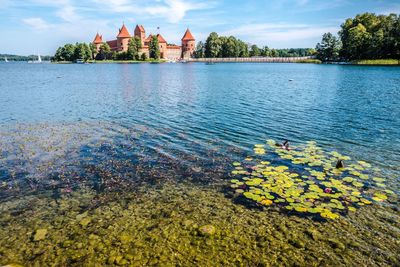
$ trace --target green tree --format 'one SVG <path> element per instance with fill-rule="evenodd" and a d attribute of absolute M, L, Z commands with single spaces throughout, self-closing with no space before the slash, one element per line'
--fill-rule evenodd
<path fill-rule="evenodd" d="M 221 56 L 224 57 L 239 57 L 240 53 L 240 48 L 238 44 L 238 42 L 236 38 L 232 36 L 231 36 L 227 38 L 225 37 L 220 37 L 221 39 Z"/>
<path fill-rule="evenodd" d="M 91 43 L 90 42 L 89 46 L 91 54 L 91 59 L 94 59 L 96 54 L 97 54 L 97 49 L 95 44 Z"/>
<path fill-rule="evenodd" d="M 127 58 L 127 59 L 132 60 L 139 60 L 139 52 L 142 47 L 141 40 L 139 37 L 135 36 L 136 37 L 131 38 L 128 45 Z"/>
<path fill-rule="evenodd" d="M 54 61 L 63 61 L 66 59 L 64 59 L 62 54 L 63 52 L 63 47 L 59 47 L 56 52 L 54 56 Z"/>
<path fill-rule="evenodd" d="M 159 59 L 160 57 L 160 53 L 158 37 L 155 35 L 153 35 L 149 44 L 149 54 L 150 58 L 155 59 Z"/>
<path fill-rule="evenodd" d="M 260 50 L 257 45 L 252 45 L 250 49 L 250 56 L 253 57 L 260 56 L 261 54 Z"/>
<path fill-rule="evenodd" d="M 221 51 L 221 41 L 217 33 L 213 32 L 208 36 L 208 37 L 205 44 L 205 56 L 208 58 L 215 58 L 219 56 Z"/>
<path fill-rule="evenodd" d="M 117 52 L 116 59 L 119 60 L 130 60 L 129 55 L 128 57 L 128 52 L 119 52 L 118 54 Z"/>
<path fill-rule="evenodd" d="M 264 46 L 264 47 L 261 51 L 261 55 L 265 57 L 270 57 L 270 50 L 268 46 Z"/>
<path fill-rule="evenodd" d="M 322 39 L 321 43 L 318 43 L 316 47 L 317 55 L 318 59 L 322 60 L 323 61 L 334 61 L 338 60 L 341 47 L 341 44 L 338 38 L 330 33 L 325 33 L 322 38 Z"/>
<path fill-rule="evenodd" d="M 349 58 L 350 59 L 357 59 L 368 58 L 369 54 L 366 50 L 370 48 L 369 47 L 371 39 L 371 34 L 367 32 L 366 28 L 363 24 L 359 23 L 358 25 L 349 29 L 349 39 L 346 45 L 347 45 L 346 48 L 348 52 Z"/>
<path fill-rule="evenodd" d="M 75 50 L 75 46 L 72 44 L 66 44 L 63 48 L 61 54 L 64 61 L 73 61 L 74 59 Z"/>
<path fill-rule="evenodd" d="M 203 42 L 201 41 L 199 41 L 196 47 L 196 49 L 194 53 L 194 57 L 197 58 L 204 58 L 205 56 L 205 46 Z"/>
<path fill-rule="evenodd" d="M 113 60 L 117 60 L 118 58 L 118 53 L 115 51 L 111 51 L 113 52 L 109 52 L 109 54 L 108 58 Z"/>
<path fill-rule="evenodd" d="M 141 59 L 142 61 L 146 61 L 147 59 L 147 54 L 146 53 L 142 53 L 141 55 Z"/>
<path fill-rule="evenodd" d="M 275 49 L 271 49 L 270 53 L 271 55 L 271 57 L 278 57 L 279 55 L 278 51 Z"/>
<path fill-rule="evenodd" d="M 249 57 L 249 54 L 248 45 L 244 42 L 240 40 L 238 40 L 238 44 L 237 44 L 239 51 L 239 57 Z"/>
<path fill-rule="evenodd" d="M 92 54 L 90 49 L 88 45 L 85 43 L 76 43 L 74 53 L 74 55 L 71 61 L 81 60 L 86 61 L 90 59 Z"/>
<path fill-rule="evenodd" d="M 400 60 L 400 16 L 398 16 L 395 21 L 392 28 L 391 27 L 390 33 L 391 39 L 392 41 L 390 46 L 391 48 L 390 54 L 395 58 L 399 60 Z"/>
<path fill-rule="evenodd" d="M 399 38 L 395 35 L 396 22 L 399 16 L 395 14 L 385 15 L 378 15 L 371 13 L 364 13 L 356 16 L 356 17 L 347 19 L 341 26 L 341 29 L 339 33 L 343 46 L 341 52 L 342 57 L 349 60 L 358 59 L 381 59 L 395 57 L 398 55 L 395 48 Z"/>
<path fill-rule="evenodd" d="M 105 60 L 110 59 L 111 57 L 111 49 L 109 45 L 107 44 L 109 43 L 104 43 L 100 46 L 100 50 L 99 53 L 100 59 Z"/>

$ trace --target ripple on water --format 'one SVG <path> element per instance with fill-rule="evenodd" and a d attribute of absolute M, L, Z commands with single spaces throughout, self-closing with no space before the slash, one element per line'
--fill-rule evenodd
<path fill-rule="evenodd" d="M 334 149 L 357 160 L 365 160 L 382 169 L 394 191 L 398 191 L 400 151 L 400 129 L 399 91 L 393 79 L 399 75 L 399 68 L 354 68 L 346 66 L 325 66 L 286 64 L 216 64 L 212 69 L 203 64 L 113 65 L 66 66 L 50 64 L 36 67 L 16 64 L 0 67 L 0 75 L 6 75 L 8 79 L 1 79 L 0 118 L 0 241 L 0 264 L 19 263 L 47 265 L 48 261 L 60 265 L 111 264 L 137 262 L 145 264 L 153 263 L 155 252 L 160 263 L 173 260 L 185 265 L 196 262 L 241 265 L 273 265 L 279 262 L 289 265 L 313 262 L 317 265 L 398 265 L 399 214 L 398 206 L 391 208 L 377 205 L 363 208 L 335 222 L 324 223 L 294 216 L 287 216 L 273 209 L 265 210 L 251 209 L 230 199 L 224 188 L 229 182 L 228 175 L 231 162 L 249 156 L 255 143 L 263 142 L 267 137 L 279 140 L 290 139 L 294 144 L 316 139 L 325 151 Z M 199 227 L 212 224 L 217 230 L 217 235 L 209 240 L 198 232 Z M 39 229 L 47 229 L 44 240 L 36 241 L 32 239 Z"/>

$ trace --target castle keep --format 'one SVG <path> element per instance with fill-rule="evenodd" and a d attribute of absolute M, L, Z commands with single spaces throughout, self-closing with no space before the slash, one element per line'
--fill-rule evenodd
<path fill-rule="evenodd" d="M 156 35 L 159 42 L 160 56 L 162 59 L 175 60 L 191 58 L 195 49 L 195 39 L 188 28 L 181 40 L 181 46 L 175 45 L 169 45 L 165 39 L 159 34 Z M 135 36 L 139 37 L 142 43 L 142 48 L 139 50 L 140 54 L 145 53 L 149 56 L 149 44 L 152 37 L 151 33 L 147 38 L 144 27 L 141 25 L 136 25 L 133 36 L 131 36 L 125 24 L 123 24 L 119 31 L 118 35 L 116 36 L 116 40 L 107 41 L 106 43 L 109 45 L 112 51 L 121 52 L 126 52 L 128 49 L 128 45 L 131 39 L 131 38 Z M 99 51 L 102 44 L 103 44 L 103 40 L 102 36 L 97 33 L 93 42 L 96 46 L 97 51 Z"/>

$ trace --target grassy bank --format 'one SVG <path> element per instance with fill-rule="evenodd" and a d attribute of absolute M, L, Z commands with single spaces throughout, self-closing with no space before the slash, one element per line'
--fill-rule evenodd
<path fill-rule="evenodd" d="M 322 62 L 321 60 L 315 59 L 307 59 L 303 60 L 299 60 L 294 63 L 304 63 L 317 64 L 321 64 Z"/>
<path fill-rule="evenodd" d="M 353 61 L 350 63 L 357 65 L 400 65 L 400 60 L 392 59 L 378 59 L 374 60 L 361 60 Z"/>

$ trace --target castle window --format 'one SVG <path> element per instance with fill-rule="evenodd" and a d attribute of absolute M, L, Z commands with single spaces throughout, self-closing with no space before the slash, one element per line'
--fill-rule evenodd
<path fill-rule="evenodd" d="M 188 47 L 188 44 L 186 44 L 186 47 Z"/>

